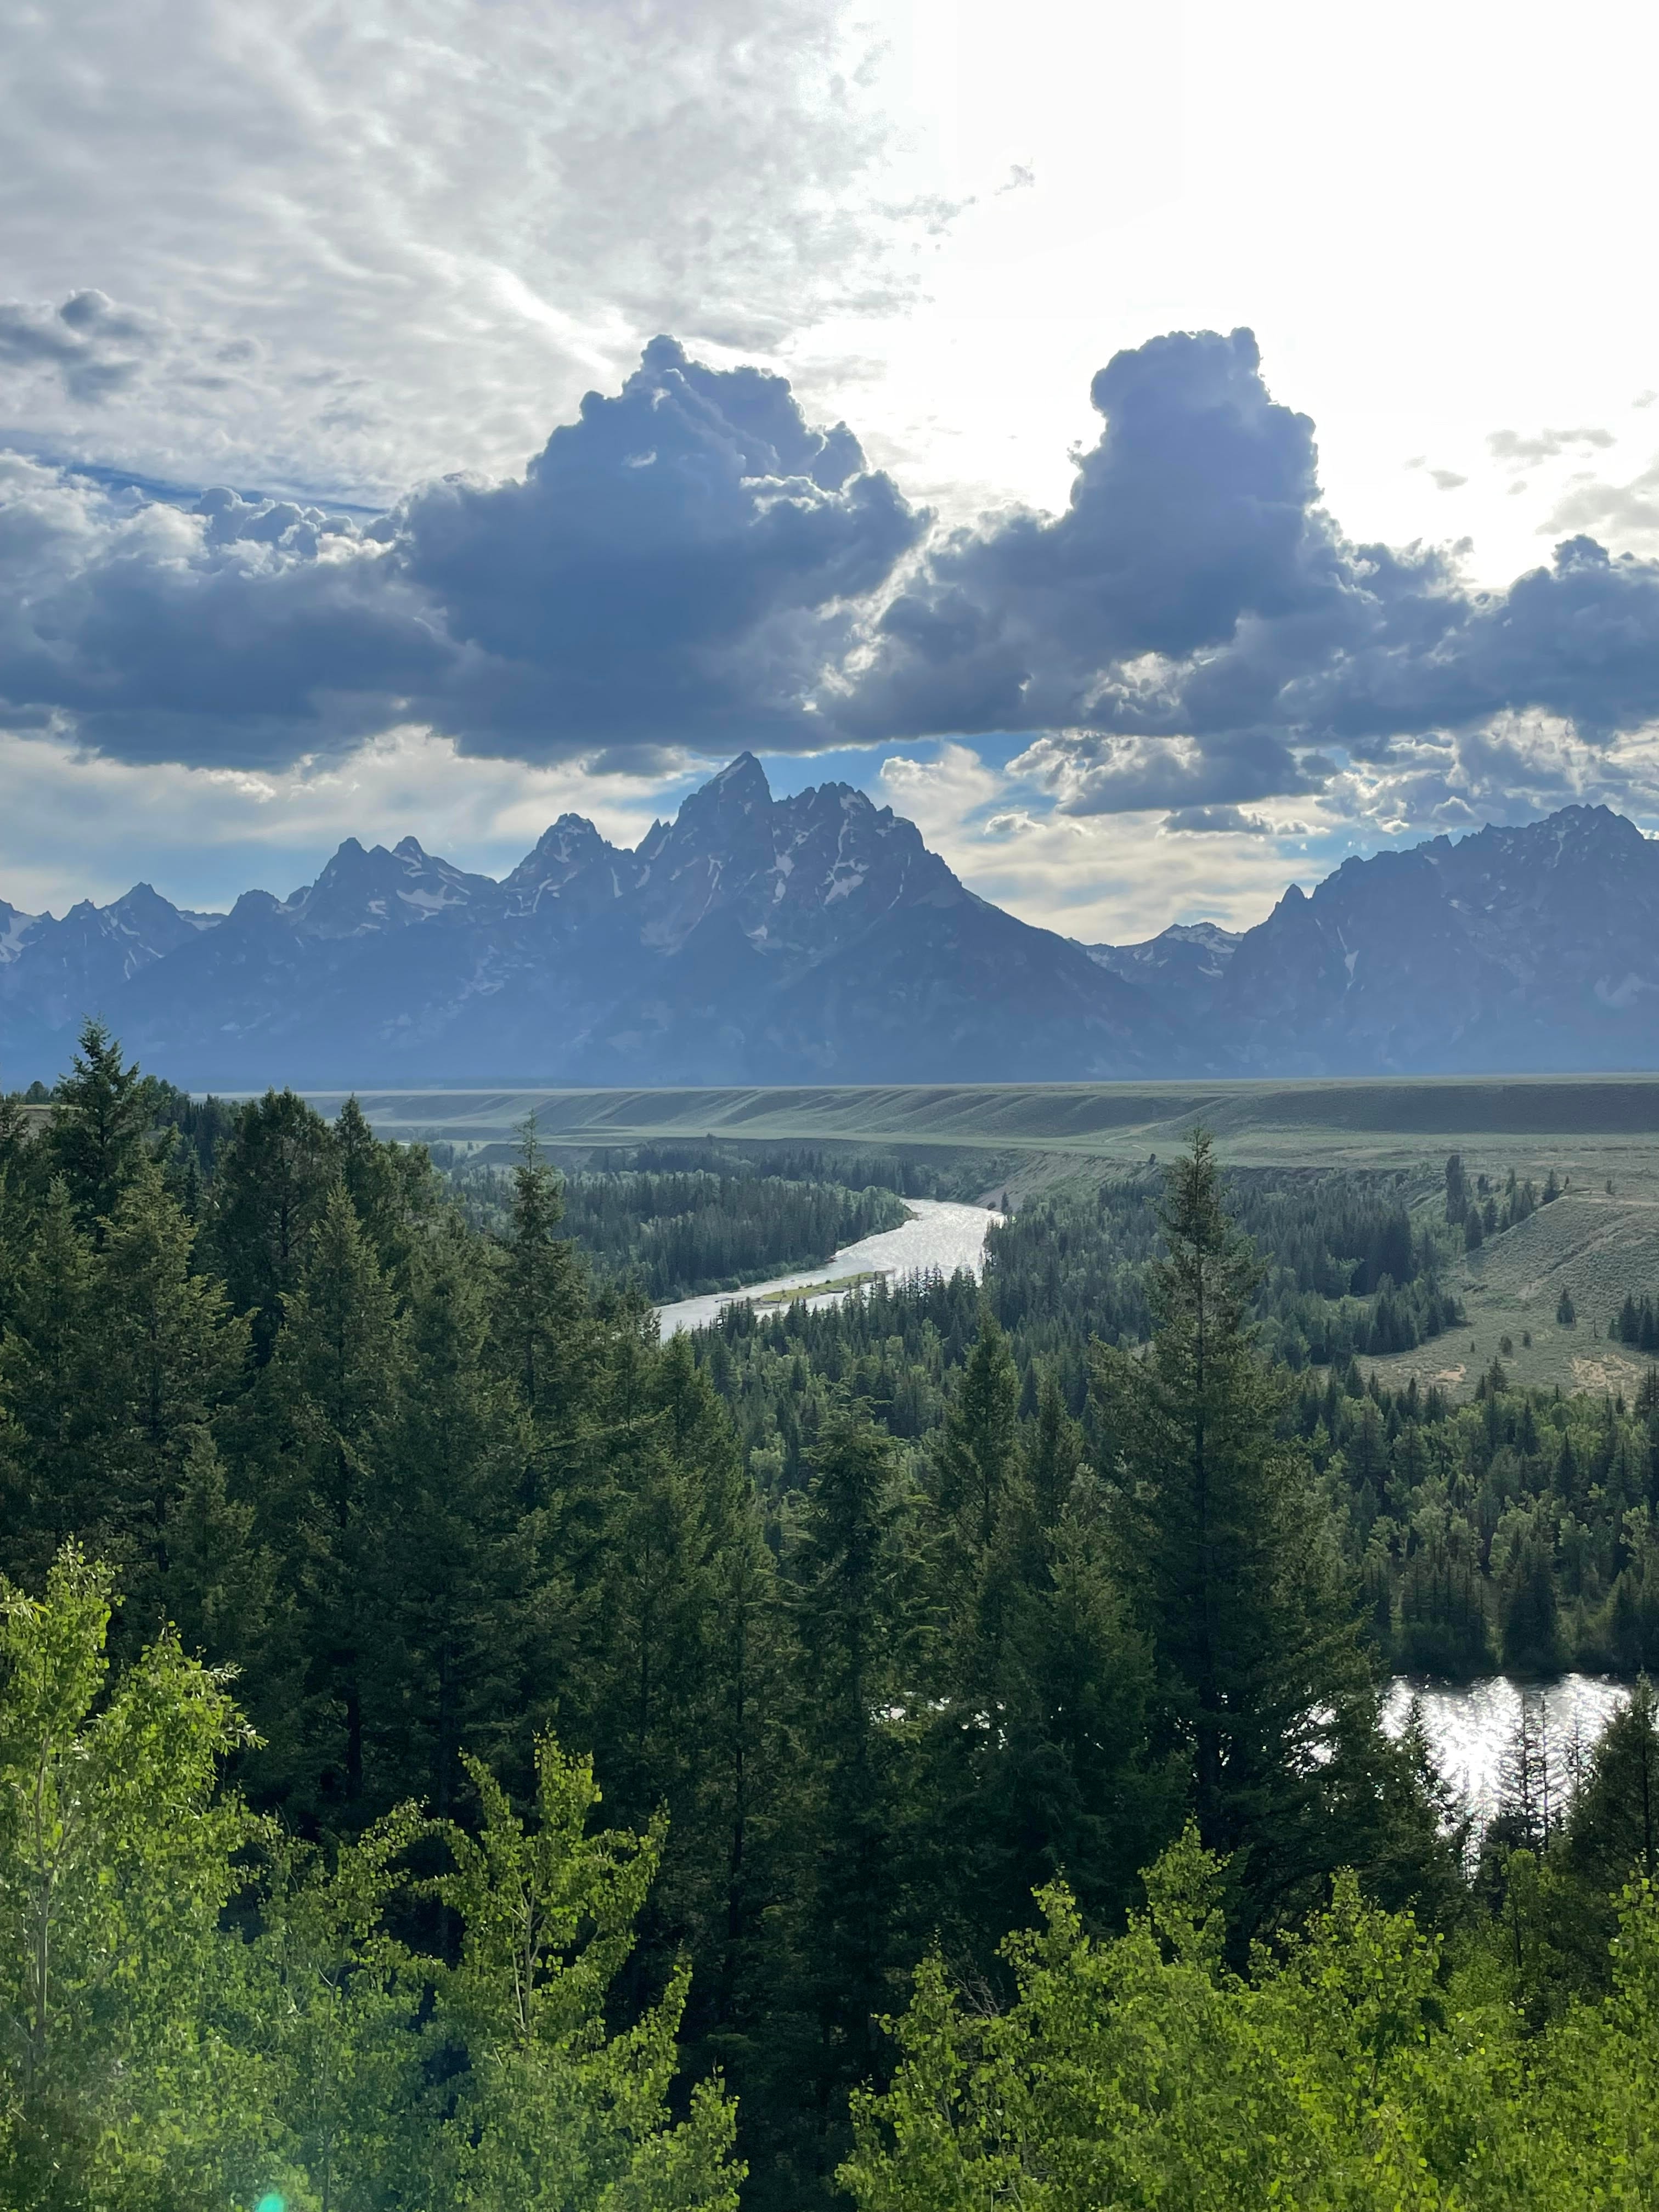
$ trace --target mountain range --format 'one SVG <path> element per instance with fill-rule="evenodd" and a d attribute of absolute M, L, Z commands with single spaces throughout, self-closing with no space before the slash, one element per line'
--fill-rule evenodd
<path fill-rule="evenodd" d="M 563 815 L 503 880 L 464 872 L 406 838 L 392 850 L 345 841 L 315 881 L 285 899 L 250 890 L 225 916 L 179 910 L 143 884 L 106 908 L 79 903 L 62 921 L 0 905 L 0 1082 L 13 1086 L 61 1070 L 83 1015 L 99 1013 L 145 1065 L 192 1089 L 371 1085 L 744 1085 L 1064 1080 L 1121 1077 L 1564 1072 L 1659 1067 L 1659 846 L 1606 807 L 1570 806 L 1540 822 L 1350 860 L 1307 896 L 1293 884 L 1262 923 L 1240 934 L 1206 923 L 1179 925 L 1139 945 L 1086 945 L 1024 922 L 968 890 L 908 822 L 839 783 L 775 799 L 758 762 L 743 754 L 630 850 L 611 846 L 586 818 Z"/>

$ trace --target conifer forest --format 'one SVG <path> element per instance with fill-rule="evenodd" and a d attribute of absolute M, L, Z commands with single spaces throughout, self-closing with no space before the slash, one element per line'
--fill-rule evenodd
<path fill-rule="evenodd" d="M 730 1306 L 714 1328 L 660 1337 L 655 1304 L 827 1259 L 943 1187 L 935 1169 L 871 1151 L 623 1152 L 562 1177 L 527 1129 L 515 1165 L 481 1170 L 378 1139 L 353 1103 L 330 1122 L 290 1091 L 227 1103 L 172 1090 L 94 1023 L 51 1098 L 0 1112 L 0 2206 L 117 2212 L 939 2212 L 1652 2206 L 1659 2197 L 1659 1365 L 1631 1398 L 1522 1389 L 1496 1358 L 1465 1402 L 1360 1367 L 1463 1326 L 1449 1263 L 1558 1197 L 1464 1170 L 1222 1170 L 1201 1133 L 1181 1157 L 1024 1200 L 988 1237 L 986 1274 L 875 1285 L 834 1305 Z M 1478 1825 L 1436 1767 L 1421 1719 L 1382 1725 L 1391 1676 L 1551 1675 L 1571 1665 L 1627 1679 L 1631 1696 L 1593 1747 L 1516 1734 L 1496 1814 Z M 1620 1342 L 1659 1355 L 1647 1284 L 1611 1316 Z"/>

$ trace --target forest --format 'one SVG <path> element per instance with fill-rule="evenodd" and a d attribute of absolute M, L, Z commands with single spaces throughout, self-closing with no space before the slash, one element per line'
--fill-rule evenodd
<path fill-rule="evenodd" d="M 1659 1571 L 1650 1568 L 1659 1388 L 1633 1407 L 1519 1393 L 1495 1367 L 1470 1406 L 1364 1383 L 1355 1354 L 1455 1324 L 1439 1267 L 1462 1223 L 1408 1178 L 1220 1174 L 1207 1141 L 1082 1198 L 1036 1199 L 993 1236 L 986 1281 L 929 1281 L 659 1341 L 630 1228 L 624 1265 L 592 1267 L 567 1230 L 562 1183 L 529 1137 L 487 1220 L 418 1149 L 381 1143 L 350 1103 L 329 1124 L 289 1091 L 210 1109 L 141 1074 L 94 1024 L 40 1128 L 12 1101 L 0 1120 L 0 2202 L 24 2208 L 915 2207 L 1644 2205 L 1659 2188 L 1659 1893 L 1654 1891 L 1659 1715 L 1646 1685 L 1569 1776 L 1522 1732 L 1497 1816 L 1478 1835 L 1434 1770 L 1420 1726 L 1384 1733 L 1380 1692 L 1394 1667 L 1651 1663 Z M 706 1172 L 629 1158 L 617 1179 Z"/>
<path fill-rule="evenodd" d="M 599 1277 L 635 1285 L 653 1304 L 735 1289 L 777 1274 L 826 1263 L 842 1245 L 899 1226 L 907 1217 L 902 1200 L 892 1190 L 875 1186 L 852 1188 L 833 1179 L 693 1168 L 662 1170 L 631 1167 L 562 1178 L 563 1232 L 580 1250 Z M 496 1232 L 511 1220 L 512 1178 L 487 1168 L 451 1174 L 448 1179 L 470 1220 Z"/>

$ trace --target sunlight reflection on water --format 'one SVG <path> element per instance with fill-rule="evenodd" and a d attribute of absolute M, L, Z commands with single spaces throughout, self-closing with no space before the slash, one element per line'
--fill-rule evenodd
<path fill-rule="evenodd" d="M 1390 1685 L 1383 1711 L 1384 1727 L 1395 1734 L 1403 1727 L 1413 1693 L 1420 1700 L 1428 1738 L 1444 1778 L 1461 1791 L 1477 1820 L 1487 1820 L 1497 1808 L 1500 1765 L 1524 1705 L 1540 1709 L 1547 1727 L 1552 1774 L 1559 1771 L 1565 1782 L 1576 1759 L 1587 1759 L 1607 1722 L 1629 1699 L 1630 1686 L 1608 1678 L 1572 1674 L 1547 1683 L 1524 1682 L 1498 1674 L 1460 1685 L 1398 1676 Z"/>

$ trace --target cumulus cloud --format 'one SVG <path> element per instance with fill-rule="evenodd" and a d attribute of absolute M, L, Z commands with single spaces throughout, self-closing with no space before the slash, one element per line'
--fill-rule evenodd
<path fill-rule="evenodd" d="M 404 718 L 401 702 L 439 677 L 453 653 L 434 632 L 425 607 L 379 547 L 369 547 L 319 513 L 265 504 L 238 527 L 234 495 L 211 495 L 191 514 L 0 454 L 0 691 L 13 726 L 58 728 L 94 747 L 129 759 L 264 766 L 371 734 Z"/>
<path fill-rule="evenodd" d="M 1318 755 L 1298 756 L 1270 734 L 1256 733 L 1201 743 L 1191 738 L 1120 737 L 1088 732 L 1050 734 L 1039 738 L 1011 763 L 1012 770 L 1032 781 L 1068 813 L 1078 817 L 1227 804 L 1321 789 L 1334 772 L 1330 763 Z"/>
<path fill-rule="evenodd" d="M 925 526 L 884 474 L 868 472 L 850 431 L 809 427 L 783 380 L 753 369 L 708 370 L 660 338 L 613 398 L 591 393 L 520 478 L 493 486 L 453 479 L 427 487 L 368 529 L 322 509 L 213 491 L 186 512 L 12 458 L 0 464 L 0 579 L 13 586 L 0 615 L 0 694 L 17 720 L 60 721 L 84 741 L 127 758 L 272 766 L 408 720 L 424 720 L 470 750 L 548 760 L 617 746 L 811 744 L 819 739 L 808 694 L 851 641 L 856 606 L 878 589 Z"/>
<path fill-rule="evenodd" d="M 916 822 L 927 836 L 954 830 L 1000 798 L 1006 789 L 1005 780 L 971 748 L 962 744 L 946 744 L 934 760 L 921 760 L 899 754 L 883 760 L 878 780 L 884 795 L 898 812 Z M 1002 815 L 984 824 L 985 833 L 1000 838 L 1017 834 L 1023 823 L 1020 817 Z"/>
<path fill-rule="evenodd" d="M 468 752 L 540 762 L 594 757 L 618 769 L 679 754 L 949 740 L 937 761 L 892 770 L 918 813 L 935 778 L 962 777 L 964 742 L 998 737 L 1030 796 L 1075 818 L 1147 813 L 1193 822 L 1287 797 L 1372 822 L 1447 821 L 1492 785 L 1484 747 L 1544 748 L 1530 782 L 1512 763 L 1514 790 L 1615 793 L 1659 715 L 1659 562 L 1608 552 L 1582 531 L 1503 592 L 1472 589 L 1451 550 L 1355 543 L 1322 504 L 1311 422 L 1272 398 L 1249 332 L 1166 337 L 1115 356 L 1093 383 L 1103 427 L 1059 515 L 1003 509 L 969 529 L 933 530 L 842 425 L 814 426 L 784 378 L 751 368 L 714 368 L 661 337 L 614 391 L 590 393 L 520 476 L 428 483 L 377 520 L 218 490 L 189 506 L 12 458 L 0 476 L 0 697 L 15 726 L 49 727 L 123 757 L 276 768 L 404 724 L 424 725 Z"/>
<path fill-rule="evenodd" d="M 1245 618 L 1318 617 L 1342 588 L 1334 534 L 1318 510 L 1312 422 L 1267 398 L 1254 337 L 1243 331 L 1165 337 L 1117 356 L 1094 380 L 1091 398 L 1106 421 L 1097 446 L 1080 458 L 1067 511 L 1056 519 L 1017 510 L 976 531 L 960 531 L 933 551 L 924 573 L 882 613 L 874 659 L 843 710 L 847 725 L 929 732 L 945 724 L 979 730 L 1064 726 L 1088 720 L 1109 689 L 1158 682 L 1158 671 L 1224 645 Z"/>
<path fill-rule="evenodd" d="M 1543 527 L 1549 532 L 1618 531 L 1628 542 L 1659 544 L 1659 459 L 1644 469 L 1624 483 L 1611 483 L 1587 473 L 1575 478 L 1555 504 Z"/>
<path fill-rule="evenodd" d="M 885 474 L 866 472 L 859 444 L 843 423 L 824 433 L 808 426 L 784 379 L 749 368 L 716 372 L 691 362 L 674 340 L 657 338 L 614 398 L 588 394 L 577 422 L 556 430 L 522 480 L 490 487 L 446 482 L 414 497 L 387 527 L 398 571 L 441 605 L 447 635 L 462 651 L 437 713 L 459 741 L 489 750 L 510 733 L 515 748 L 549 754 L 627 740 L 790 745 L 817 742 L 808 700 L 823 669 L 848 650 L 856 607 L 882 585 L 924 526 Z"/>
<path fill-rule="evenodd" d="M 1057 517 L 1004 513 L 939 544 L 878 617 L 869 656 L 837 709 L 848 729 L 1033 732 L 1020 765 L 1063 809 L 1079 814 L 1225 805 L 1324 791 L 1344 761 L 1404 767 L 1402 750 L 1429 733 L 1474 734 L 1500 717 L 1534 713 L 1561 718 L 1592 748 L 1659 719 L 1659 564 L 1607 551 L 1582 532 L 1559 544 L 1553 561 L 1498 592 L 1471 590 L 1449 551 L 1353 543 L 1322 504 L 1312 423 L 1270 397 L 1249 332 L 1164 337 L 1114 358 L 1093 385 L 1103 427 L 1097 446 L 1080 457 L 1068 508 Z M 1557 446 L 1602 433 L 1545 433 Z"/>

